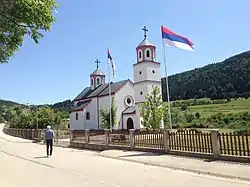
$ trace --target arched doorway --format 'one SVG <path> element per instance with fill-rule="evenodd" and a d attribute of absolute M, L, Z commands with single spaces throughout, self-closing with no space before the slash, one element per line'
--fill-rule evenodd
<path fill-rule="evenodd" d="M 127 120 L 127 129 L 129 130 L 130 129 L 134 129 L 134 124 L 133 119 L 129 117 Z"/>

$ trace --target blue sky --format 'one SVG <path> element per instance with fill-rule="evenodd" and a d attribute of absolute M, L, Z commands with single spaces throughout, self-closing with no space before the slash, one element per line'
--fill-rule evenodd
<path fill-rule="evenodd" d="M 250 27 L 249 23 L 250 13 L 250 0 L 233 1 L 221 0 L 200 1 L 194 0 L 185 1 L 181 0 L 157 0 L 153 1 L 137 0 L 107 0 L 103 1 L 99 0 L 57 0 L 60 6 L 58 10 L 57 21 L 50 32 L 45 35 L 38 45 L 27 37 L 20 51 L 10 60 L 8 64 L 0 65 L 0 77 L 1 81 L 0 92 L 0 98 L 25 103 L 37 104 L 52 103 L 74 98 L 83 88 L 89 85 L 89 75 L 96 67 L 94 62 L 97 58 L 101 61 L 100 68 L 107 73 L 107 47 L 110 48 L 117 67 L 117 80 L 133 78 L 133 64 L 136 59 L 136 47 L 143 39 L 142 27 L 145 25 L 149 28 L 148 37 L 157 47 L 157 61 L 163 63 L 163 51 L 161 41 L 160 25 L 162 24 L 177 33 L 186 36 L 194 43 L 195 53 L 174 48 L 167 48 L 166 54 L 167 58 L 168 74 L 173 74 L 223 60 L 230 56 L 250 49 Z M 162 63 L 162 75 L 165 71 Z"/>

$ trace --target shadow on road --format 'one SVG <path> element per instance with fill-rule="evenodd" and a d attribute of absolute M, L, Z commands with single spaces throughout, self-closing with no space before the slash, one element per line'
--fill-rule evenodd
<path fill-rule="evenodd" d="M 132 154 L 128 155 L 120 156 L 121 157 L 128 157 L 141 156 L 160 156 L 164 154 L 159 153 L 155 153 L 147 152 L 145 153 Z"/>
<path fill-rule="evenodd" d="M 48 156 L 38 156 L 36 157 L 32 157 L 35 159 L 48 158 Z"/>

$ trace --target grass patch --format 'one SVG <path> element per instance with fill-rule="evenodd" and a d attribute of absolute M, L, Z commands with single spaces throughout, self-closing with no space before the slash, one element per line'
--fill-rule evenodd
<path fill-rule="evenodd" d="M 213 104 L 201 105 L 189 106 L 188 108 L 189 112 L 195 113 L 198 112 L 200 113 L 202 117 L 208 117 L 214 114 L 220 113 L 225 114 L 230 113 L 249 112 L 250 110 L 250 98 L 246 99 L 242 98 L 236 100 L 232 99 L 232 101 L 228 103 L 222 104 Z"/>

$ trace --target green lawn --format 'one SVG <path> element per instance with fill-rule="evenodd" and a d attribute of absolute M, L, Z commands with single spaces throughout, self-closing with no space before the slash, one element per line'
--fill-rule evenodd
<path fill-rule="evenodd" d="M 221 112 L 222 113 L 233 113 L 246 112 L 250 112 L 250 98 L 246 99 L 242 98 L 236 100 L 232 99 L 231 102 L 224 104 L 213 104 L 203 105 L 189 106 L 189 109 L 187 109 L 191 112 L 198 112 L 200 113 L 202 117 L 207 117 L 214 114 Z"/>

